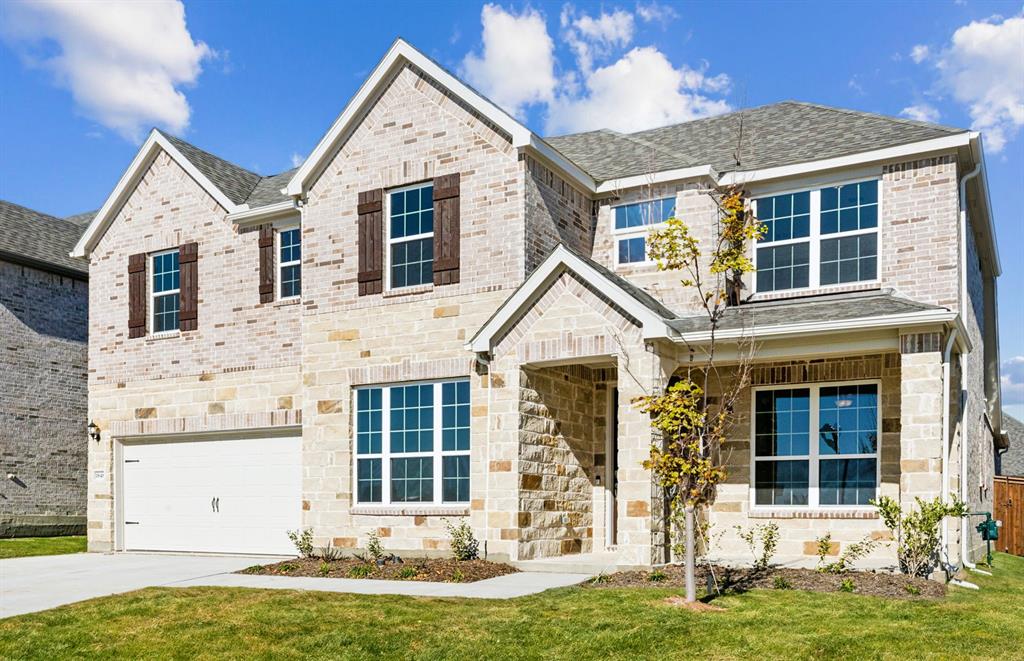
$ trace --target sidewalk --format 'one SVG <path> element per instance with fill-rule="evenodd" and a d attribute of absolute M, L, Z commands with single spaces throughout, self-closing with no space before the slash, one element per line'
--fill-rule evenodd
<path fill-rule="evenodd" d="M 578 584 L 589 578 L 590 574 L 521 572 L 470 583 L 447 583 L 385 580 L 302 577 L 264 576 L 227 573 L 189 579 L 169 584 L 170 587 L 183 587 L 206 586 L 307 590 L 359 594 L 404 595 L 408 596 L 506 599 L 535 594 L 551 589 Z"/>

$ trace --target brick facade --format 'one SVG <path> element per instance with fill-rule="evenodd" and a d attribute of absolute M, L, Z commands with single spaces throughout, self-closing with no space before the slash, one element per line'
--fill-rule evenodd
<path fill-rule="evenodd" d="M 86 340 L 88 317 L 88 286 L 86 281 L 0 260 L 0 403 L 0 425 L 4 438 L 0 460 L 0 536 L 80 532 L 85 528 L 87 431 Z"/>

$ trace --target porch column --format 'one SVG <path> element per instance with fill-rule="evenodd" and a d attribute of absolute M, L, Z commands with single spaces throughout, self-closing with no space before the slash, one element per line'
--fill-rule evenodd
<path fill-rule="evenodd" d="M 905 506 L 912 505 L 915 497 L 930 500 L 940 495 L 942 486 L 942 459 L 944 444 L 942 436 L 942 337 L 939 331 L 900 335 L 901 359 L 900 464 L 900 501 Z"/>
<path fill-rule="evenodd" d="M 519 528 L 530 524 L 519 519 L 519 403 L 520 375 L 518 367 L 512 360 L 505 358 L 490 365 L 486 379 L 488 395 L 488 426 L 483 474 L 486 487 L 479 501 L 472 504 L 474 529 L 483 529 L 488 557 L 497 560 L 518 560 Z"/>

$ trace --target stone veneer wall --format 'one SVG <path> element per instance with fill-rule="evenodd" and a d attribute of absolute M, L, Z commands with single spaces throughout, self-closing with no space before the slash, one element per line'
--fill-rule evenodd
<path fill-rule="evenodd" d="M 524 368 L 521 375 L 520 398 L 520 457 L 519 558 L 524 559 L 593 551 L 595 455 L 604 450 L 604 439 L 595 423 L 596 385 L 592 370 L 584 366 Z"/>
<path fill-rule="evenodd" d="M 85 526 L 86 494 L 87 414 L 86 342 L 88 321 L 88 283 L 82 279 L 71 278 L 0 260 L 0 425 L 4 438 L 0 455 L 0 536 L 83 533 Z"/>
<path fill-rule="evenodd" d="M 828 532 L 832 534 L 834 552 L 839 553 L 848 543 L 861 541 L 866 535 L 878 540 L 889 540 L 890 535 L 874 512 L 840 512 L 821 510 L 790 512 L 765 508 L 756 512 L 751 509 L 750 492 L 752 475 L 751 442 L 752 390 L 748 388 L 737 404 L 733 424 L 722 452 L 729 477 L 719 488 L 719 495 L 710 515 L 714 540 L 711 555 L 745 560 L 749 557 L 749 551 L 734 529 L 774 521 L 780 528 L 778 559 L 816 561 L 814 539 Z M 919 460 L 907 463 L 901 443 L 901 420 L 904 397 L 901 387 L 902 366 L 899 353 L 813 360 L 783 361 L 752 366 L 751 386 L 784 385 L 875 379 L 881 382 L 880 413 L 882 417 L 882 436 L 880 440 L 881 494 L 901 499 L 901 482 L 907 470 L 930 469 Z M 878 548 L 867 561 L 891 561 L 892 549 Z"/>

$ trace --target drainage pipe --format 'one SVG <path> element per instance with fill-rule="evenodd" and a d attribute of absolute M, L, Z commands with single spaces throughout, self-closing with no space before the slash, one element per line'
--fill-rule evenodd
<path fill-rule="evenodd" d="M 951 351 L 957 337 L 958 329 L 954 326 L 949 333 L 943 355 L 942 372 L 942 408 L 941 412 L 943 452 L 942 458 L 941 493 L 942 502 L 947 502 L 950 490 L 950 464 L 953 446 L 950 434 L 950 390 L 951 380 L 950 369 Z M 948 517 L 944 517 L 942 522 L 941 545 L 947 570 L 952 570 L 949 548 L 949 522 Z"/>

